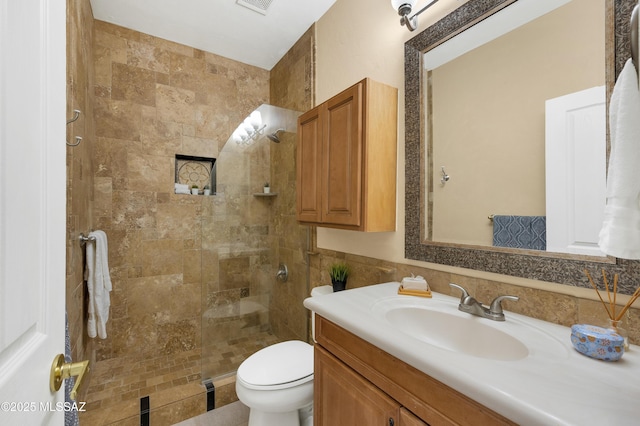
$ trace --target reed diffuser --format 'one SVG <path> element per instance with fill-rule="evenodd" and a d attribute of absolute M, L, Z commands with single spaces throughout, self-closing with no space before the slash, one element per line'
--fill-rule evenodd
<path fill-rule="evenodd" d="M 607 293 L 607 299 L 608 303 L 604 300 L 598 289 L 597 285 L 587 270 L 584 271 L 590 282 L 594 288 L 609 317 L 609 327 L 616 331 L 621 336 L 624 338 L 624 344 L 625 350 L 629 350 L 628 341 L 628 334 L 620 325 L 623 316 L 640 295 L 640 287 L 637 288 L 628 301 L 621 310 L 617 313 L 617 306 L 616 302 L 617 298 L 618 278 L 619 278 L 618 274 L 614 274 L 614 278 L 612 287 L 610 291 L 609 281 L 605 270 L 603 268 L 602 273 L 604 285 Z"/>

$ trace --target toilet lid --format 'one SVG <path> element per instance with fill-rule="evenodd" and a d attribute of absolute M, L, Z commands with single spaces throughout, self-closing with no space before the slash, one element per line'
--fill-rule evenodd
<path fill-rule="evenodd" d="M 249 356 L 240 366 L 237 371 L 237 376 L 245 383 L 256 386 L 271 386 L 293 382 L 313 375 L 313 346 L 301 341 L 288 341 L 269 346 Z"/>

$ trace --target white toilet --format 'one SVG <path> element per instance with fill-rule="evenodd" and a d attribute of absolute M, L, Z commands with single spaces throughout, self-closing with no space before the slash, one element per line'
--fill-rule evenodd
<path fill-rule="evenodd" d="M 313 346 L 303 341 L 294 340 L 275 344 L 260 350 L 249 357 L 238 368 L 236 378 L 236 392 L 240 401 L 250 409 L 249 421 L 248 426 L 309 426 L 313 424 Z M 313 288 L 311 295 L 315 296 L 332 292 L 331 286 Z"/>

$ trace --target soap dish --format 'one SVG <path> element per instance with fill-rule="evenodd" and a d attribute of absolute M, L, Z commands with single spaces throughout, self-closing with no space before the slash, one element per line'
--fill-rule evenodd
<path fill-rule="evenodd" d="M 430 290 L 428 289 L 424 290 L 412 289 L 406 289 L 401 283 L 398 290 L 398 294 L 403 295 L 409 295 L 423 297 L 431 298 L 432 294 Z"/>
<path fill-rule="evenodd" d="M 590 325 L 578 324 L 571 327 L 571 341 L 575 349 L 579 352 L 592 358 L 607 361 L 618 361 L 622 356 L 624 352 L 624 338 L 618 334 L 613 330 Z"/>

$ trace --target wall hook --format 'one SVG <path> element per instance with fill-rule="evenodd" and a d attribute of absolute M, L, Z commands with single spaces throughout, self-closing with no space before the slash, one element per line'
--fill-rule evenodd
<path fill-rule="evenodd" d="M 74 109 L 74 115 L 72 119 L 67 120 L 66 124 L 68 125 L 71 123 L 75 122 L 79 117 L 81 113 L 81 111 L 76 109 L 75 111 Z M 69 143 L 67 140 L 66 143 L 69 146 L 75 146 L 79 145 L 82 140 L 82 137 L 77 136 L 75 137 L 76 143 Z"/>
<path fill-rule="evenodd" d="M 450 177 L 445 171 L 445 167 L 443 165 L 441 168 L 442 177 L 441 178 L 441 183 L 443 186 L 449 181 Z"/>

